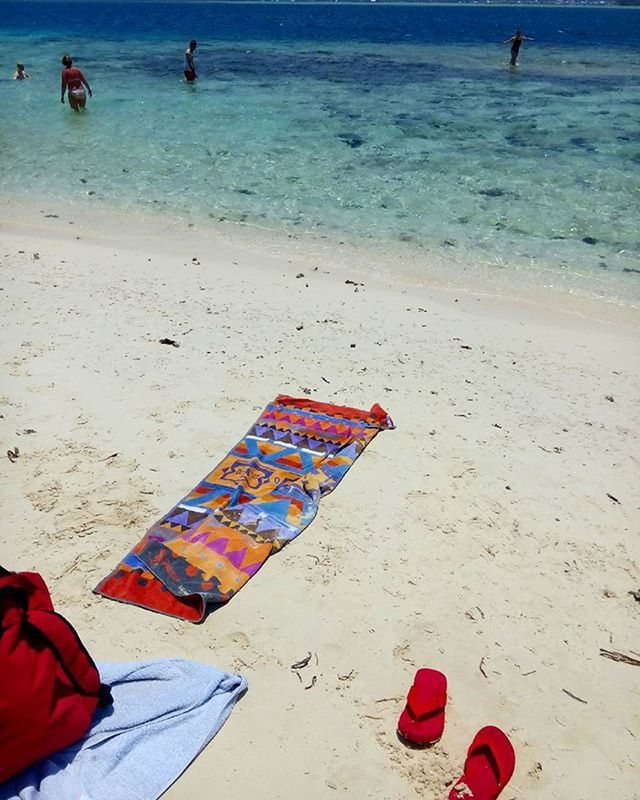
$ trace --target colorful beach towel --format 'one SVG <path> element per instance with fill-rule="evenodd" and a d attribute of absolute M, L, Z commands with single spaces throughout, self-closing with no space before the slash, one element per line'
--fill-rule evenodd
<path fill-rule="evenodd" d="M 94 590 L 104 596 L 196 622 L 202 620 L 207 605 L 227 602 L 261 567 L 269 556 L 301 533 L 315 517 L 321 497 L 332 491 L 379 430 L 394 428 L 392 420 L 378 404 L 365 411 L 281 395 L 267 406 L 255 424 L 215 469 L 202 480 L 182 501 L 150 528 L 142 540 Z"/>
<path fill-rule="evenodd" d="M 246 679 L 210 666 L 180 659 L 169 659 L 134 663 L 98 663 L 101 679 L 110 685 L 114 701 L 112 707 L 97 710 L 91 728 L 81 740 L 40 760 L 0 785 L 0 800 L 156 800 L 177 779 L 220 729 L 247 687 Z M 224 769 L 224 763 L 220 762 L 217 768 Z"/>

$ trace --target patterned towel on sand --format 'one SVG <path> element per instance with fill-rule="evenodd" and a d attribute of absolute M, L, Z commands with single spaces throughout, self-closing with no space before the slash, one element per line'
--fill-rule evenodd
<path fill-rule="evenodd" d="M 378 431 L 395 427 L 387 414 L 378 404 L 366 411 L 280 395 L 265 408 L 257 422 L 212 472 L 205 477 L 183 500 L 149 529 L 143 539 L 95 589 L 100 595 L 196 622 L 203 618 L 207 604 L 225 603 L 258 571 L 267 558 L 301 533 L 315 517 L 321 497 L 333 490 Z"/>

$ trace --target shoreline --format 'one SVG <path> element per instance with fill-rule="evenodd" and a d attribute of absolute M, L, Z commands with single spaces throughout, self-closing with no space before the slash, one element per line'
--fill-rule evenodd
<path fill-rule="evenodd" d="M 636 305 L 634 292 L 628 306 L 621 306 L 619 296 L 597 294 L 587 290 L 588 277 L 573 273 L 576 285 L 563 286 L 560 274 L 550 269 L 530 274 L 523 268 L 477 266 L 473 264 L 473 254 L 463 250 L 457 259 L 444 259 L 441 253 L 391 242 L 385 247 L 305 230 L 287 231 L 251 223 L 182 218 L 163 212 L 132 211 L 118 212 L 103 203 L 61 203 L 45 197 L 40 201 L 16 202 L 0 196 L 0 230 L 17 231 L 40 236 L 107 244 L 115 236 L 140 249 L 145 242 L 153 249 L 153 238 L 169 232 L 172 237 L 187 236 L 189 243 L 196 247 L 215 247 L 223 244 L 229 257 L 246 253 L 271 258 L 297 259 L 327 272 L 336 271 L 348 279 L 355 274 L 359 279 L 382 287 L 435 292 L 446 302 L 449 295 L 458 294 L 482 298 L 484 302 L 508 306 L 527 308 L 530 314 L 553 312 L 559 316 L 640 332 L 640 305 Z M 617 275 L 615 279 L 620 295 L 627 280 L 634 281 L 636 276 Z M 547 282 L 541 286 L 536 283 L 546 277 Z M 73 233 L 64 226 L 74 224 Z"/>

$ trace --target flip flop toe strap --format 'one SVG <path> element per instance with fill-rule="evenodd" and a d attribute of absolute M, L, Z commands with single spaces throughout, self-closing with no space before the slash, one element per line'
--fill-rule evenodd
<path fill-rule="evenodd" d="M 446 703 L 446 692 L 438 690 L 427 692 L 412 685 L 407 697 L 407 706 L 414 717 L 418 720 L 424 717 L 432 715 L 443 710 Z"/>

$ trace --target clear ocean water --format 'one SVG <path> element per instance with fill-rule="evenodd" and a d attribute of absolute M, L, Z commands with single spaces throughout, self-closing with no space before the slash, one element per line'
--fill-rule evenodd
<path fill-rule="evenodd" d="M 253 3 L 7 2 L 0 0 L 0 190 L 7 195 L 63 197 L 124 209 L 157 209 L 180 217 L 240 221 L 278 230 L 301 230 L 388 246 L 395 243 L 504 268 L 590 276 L 600 287 L 610 280 L 622 299 L 640 294 L 640 9 L 611 7 Z M 86 114 L 76 114 L 59 102 L 60 57 L 70 51 L 95 90 Z M 182 81 L 182 54 L 191 37 L 201 42 L 196 55 L 200 80 L 194 87 Z M 508 68 L 508 47 L 500 43 L 520 27 L 536 42 L 523 44 L 518 68 Z M 24 61 L 31 80 L 21 83 L 10 80 L 17 60 Z"/>

